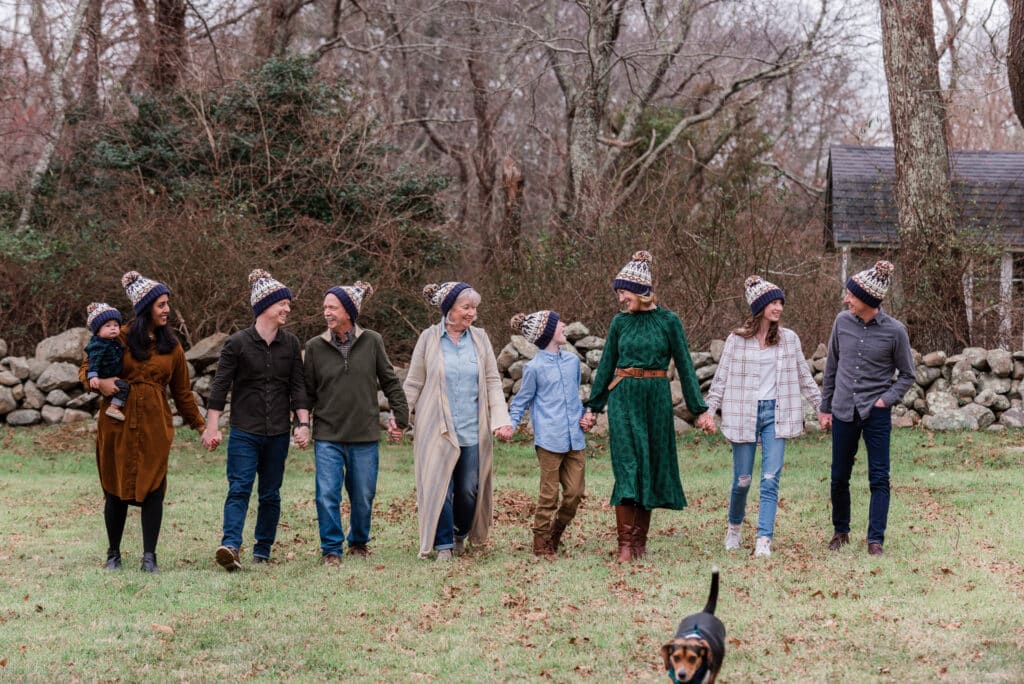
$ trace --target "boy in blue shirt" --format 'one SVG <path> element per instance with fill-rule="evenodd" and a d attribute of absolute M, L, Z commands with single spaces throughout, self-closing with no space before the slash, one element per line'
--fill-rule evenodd
<path fill-rule="evenodd" d="M 559 350 L 559 346 L 567 342 L 564 331 L 565 325 L 556 312 L 545 310 L 528 314 L 518 314 L 511 319 L 511 328 L 539 348 L 537 355 L 524 366 L 521 387 L 510 405 L 511 425 L 518 425 L 529 408 L 535 438 L 534 442 L 541 472 L 539 494 L 533 529 L 534 536 L 533 551 L 538 558 L 552 556 L 557 552 L 563 532 L 574 517 L 584 493 L 585 440 L 581 424 L 584 408 L 579 396 L 580 376 L 580 362 L 576 355 Z M 562 491 L 561 505 L 558 500 L 560 484 Z"/>

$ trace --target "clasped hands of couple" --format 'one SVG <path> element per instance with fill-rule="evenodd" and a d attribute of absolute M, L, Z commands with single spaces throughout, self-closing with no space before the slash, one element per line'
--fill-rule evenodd
<path fill-rule="evenodd" d="M 717 429 L 713 416 L 709 411 L 699 415 L 696 421 L 696 426 L 708 434 L 713 434 Z M 830 430 L 832 423 L 832 413 L 826 413 L 818 412 L 818 417 L 820 428 L 824 431 Z M 881 398 L 875 402 L 874 406 L 880 408 L 887 408 L 885 403 Z"/>

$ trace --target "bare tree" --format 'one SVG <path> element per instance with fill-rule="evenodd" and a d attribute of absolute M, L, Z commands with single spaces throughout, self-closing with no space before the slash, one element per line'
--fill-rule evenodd
<path fill-rule="evenodd" d="M 77 45 L 82 29 L 87 8 L 92 0 L 78 0 L 59 54 L 49 66 L 49 92 L 51 100 L 52 121 L 47 139 L 42 151 L 31 173 L 20 215 L 16 225 L 16 231 L 20 233 L 27 229 L 31 220 L 37 194 L 43 179 L 50 167 L 51 161 L 64 128 L 67 103 L 64 93 L 64 75 L 71 56 Z M 34 16 L 34 21 L 46 21 L 42 17 L 42 2 L 35 2 L 33 6 L 33 14 L 40 13 L 38 17 Z"/>
<path fill-rule="evenodd" d="M 957 254 L 957 217 L 951 186 L 945 107 L 940 86 L 931 0 L 881 0 L 883 51 L 894 145 L 896 178 L 894 190 L 900 225 L 899 275 L 905 298 L 903 310 L 912 339 L 920 347 L 932 349 L 954 349 L 969 343 L 962 283 L 963 267 Z"/>

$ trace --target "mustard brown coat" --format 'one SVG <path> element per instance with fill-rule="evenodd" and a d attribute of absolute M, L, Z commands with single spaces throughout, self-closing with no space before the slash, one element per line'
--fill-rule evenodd
<path fill-rule="evenodd" d="M 163 488 L 167 472 L 169 453 L 174 434 L 171 411 L 165 389 L 169 387 L 179 414 L 189 426 L 199 431 L 205 429 L 205 422 L 197 407 L 191 390 L 188 369 L 181 344 L 168 354 L 160 354 L 152 347 L 150 359 L 137 361 L 126 347 L 120 378 L 129 383 L 131 391 L 124 409 L 126 421 L 120 422 L 105 415 L 111 399 L 104 397 L 99 411 L 96 444 L 96 455 L 100 482 L 103 490 L 125 501 L 142 502 L 149 493 Z M 78 370 L 80 379 L 88 390 L 87 359 Z M 125 332 L 121 333 L 120 341 L 126 345 Z"/>

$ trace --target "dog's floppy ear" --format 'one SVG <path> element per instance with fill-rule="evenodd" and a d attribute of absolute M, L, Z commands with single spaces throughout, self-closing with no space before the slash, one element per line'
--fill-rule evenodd
<path fill-rule="evenodd" d="M 709 664 L 709 665 L 713 663 L 713 655 L 710 650 L 708 646 L 702 644 L 699 649 L 698 652 L 703 662 Z"/>
<path fill-rule="evenodd" d="M 664 644 L 661 648 L 661 652 L 663 656 L 665 669 L 668 670 L 672 669 L 672 664 L 670 658 L 673 649 L 674 643 L 671 641 Z"/>

